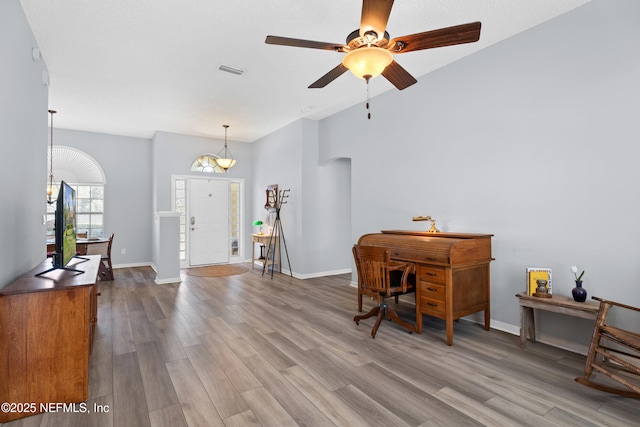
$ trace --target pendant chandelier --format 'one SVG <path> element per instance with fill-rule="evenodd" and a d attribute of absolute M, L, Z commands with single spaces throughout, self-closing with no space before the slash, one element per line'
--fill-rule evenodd
<path fill-rule="evenodd" d="M 224 143 L 224 147 L 221 151 L 217 153 L 216 163 L 227 173 L 228 169 L 234 166 L 236 162 L 227 146 L 227 130 L 230 125 L 223 125 L 225 132 Z"/>
<path fill-rule="evenodd" d="M 47 186 L 47 204 L 52 204 L 56 202 L 53 198 L 54 185 L 53 168 L 53 115 L 57 112 L 54 110 L 47 110 L 50 114 L 50 139 L 49 158 L 50 162 L 49 167 L 49 182 Z"/>

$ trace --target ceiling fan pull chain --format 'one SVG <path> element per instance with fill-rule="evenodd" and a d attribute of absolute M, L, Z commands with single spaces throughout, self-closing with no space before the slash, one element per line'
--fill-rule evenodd
<path fill-rule="evenodd" d="M 370 104 L 370 89 L 369 82 L 370 78 L 367 76 L 365 76 L 366 83 L 367 87 L 367 98 L 366 107 L 368 112 L 367 115 L 369 120 L 371 119 Z"/>

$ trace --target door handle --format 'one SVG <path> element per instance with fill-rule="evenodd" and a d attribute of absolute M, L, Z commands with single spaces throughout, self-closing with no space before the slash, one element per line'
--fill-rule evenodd
<path fill-rule="evenodd" d="M 195 225 L 195 218 L 193 215 L 190 220 L 191 225 Z"/>

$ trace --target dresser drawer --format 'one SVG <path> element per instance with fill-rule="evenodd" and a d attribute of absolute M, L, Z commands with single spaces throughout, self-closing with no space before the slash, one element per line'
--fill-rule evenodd
<path fill-rule="evenodd" d="M 432 283 L 443 284 L 445 283 L 445 269 L 442 267 L 436 267 L 419 265 L 418 272 L 419 278 L 428 281 Z"/>
<path fill-rule="evenodd" d="M 437 314 L 445 314 L 445 304 L 444 300 L 440 301 L 429 299 L 422 297 L 420 300 L 420 312 L 428 314 L 432 313 Z"/>
<path fill-rule="evenodd" d="M 433 300 L 441 301 L 445 301 L 445 286 L 428 282 L 421 280 L 420 283 L 420 293 L 421 297 Z"/>

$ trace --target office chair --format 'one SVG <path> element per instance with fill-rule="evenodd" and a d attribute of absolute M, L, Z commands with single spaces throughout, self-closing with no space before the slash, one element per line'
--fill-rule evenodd
<path fill-rule="evenodd" d="M 378 305 L 364 315 L 358 315 L 353 318 L 358 326 L 360 321 L 377 315 L 377 319 L 372 329 L 371 335 L 374 339 L 383 318 L 387 318 L 408 330 L 409 334 L 415 331 L 415 326 L 401 319 L 393 309 L 386 303 L 386 298 L 393 297 L 408 293 L 415 292 L 415 264 L 408 262 L 391 261 L 390 256 L 390 251 L 384 247 L 355 245 L 353 250 L 358 276 L 358 285 L 359 311 L 361 311 L 361 298 L 363 294 L 376 295 L 380 298 Z"/>

